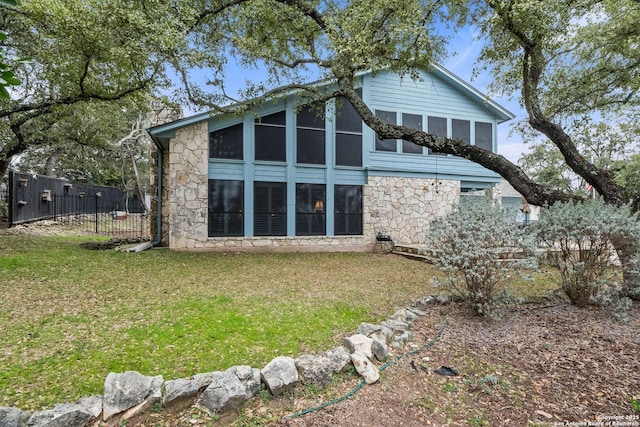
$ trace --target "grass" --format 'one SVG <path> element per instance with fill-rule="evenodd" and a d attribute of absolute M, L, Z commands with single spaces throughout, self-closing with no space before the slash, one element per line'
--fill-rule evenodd
<path fill-rule="evenodd" d="M 241 364 L 262 367 L 277 355 L 295 356 L 306 352 L 323 351 L 336 345 L 362 321 L 378 321 L 397 308 L 432 291 L 427 284 L 432 271 L 430 266 L 396 257 L 365 254 L 245 254 L 177 253 L 164 250 L 151 250 L 136 254 L 112 251 L 88 251 L 79 247 L 88 237 L 45 237 L 1 236 L 0 253 L 0 336 L 4 337 L 0 355 L 0 406 L 15 406 L 28 410 L 41 409 L 101 392 L 107 373 L 136 370 L 146 375 L 164 375 L 165 379 L 179 378 Z"/>
<path fill-rule="evenodd" d="M 0 239 L 0 356 L 0 406 L 15 406 L 25 410 L 37 410 L 102 392 L 104 380 L 109 372 L 138 371 L 146 375 L 163 375 L 165 379 L 188 377 L 196 373 L 218 370 L 241 364 L 262 367 L 276 356 L 320 352 L 338 345 L 344 336 L 352 333 L 362 321 L 377 322 L 411 301 L 436 291 L 429 286 L 431 276 L 439 274 L 432 266 L 398 257 L 356 253 L 271 254 L 176 253 L 165 250 L 152 250 L 136 253 L 84 250 L 79 244 L 97 238 L 52 236 L 46 237 L 2 235 Z M 522 281 L 521 291 L 530 286 Z"/>

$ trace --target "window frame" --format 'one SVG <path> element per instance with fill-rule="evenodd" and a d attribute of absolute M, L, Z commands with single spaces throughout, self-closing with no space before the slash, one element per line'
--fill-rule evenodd
<path fill-rule="evenodd" d="M 208 237 L 244 237 L 244 232 L 244 181 L 240 180 L 209 179 L 208 182 Z M 224 187 L 222 191 L 225 193 L 221 195 L 222 201 L 224 205 L 222 210 L 212 208 L 213 190 L 212 186 L 218 183 L 222 183 Z M 222 232 L 216 232 L 214 225 L 220 225 L 214 223 L 214 216 L 222 216 Z M 236 224 L 239 224 L 239 230 L 235 231 L 229 231 L 232 224 L 233 215 L 235 216 Z M 239 201 L 239 209 L 228 209 L 233 200 Z M 234 195 L 226 194 L 231 189 L 226 186 L 236 186 L 235 190 L 239 193 Z"/>
<path fill-rule="evenodd" d="M 433 116 L 429 115 L 427 118 L 427 132 L 438 137 L 447 137 L 447 133 L 448 121 L 447 117 L 437 116 Z M 445 129 L 444 134 L 432 132 L 431 126 L 431 119 L 437 119 L 444 120 Z M 428 155 L 448 156 L 446 153 L 441 153 L 435 152 L 430 148 L 428 148 Z"/>
<path fill-rule="evenodd" d="M 326 203 L 327 201 L 326 184 L 296 183 L 296 199 L 295 236 L 326 236 Z M 322 197 L 318 198 L 316 193 L 314 198 L 314 191 L 321 191 Z"/>
<path fill-rule="evenodd" d="M 260 161 L 275 162 L 286 163 L 286 113 L 286 109 L 254 119 L 254 161 Z M 277 135 L 277 138 L 268 138 L 259 142 L 259 136 L 269 135 L 267 132 L 274 129 L 279 130 L 272 135 Z M 270 120 L 272 117 L 282 115 L 283 123 L 277 123 L 276 120 Z M 270 154 L 274 157 L 269 158 Z M 278 157 L 272 155 L 278 154 Z"/>
<path fill-rule="evenodd" d="M 474 137 L 474 145 L 478 146 L 478 147 L 486 149 L 489 151 L 493 152 L 493 146 L 494 148 L 493 139 L 493 123 L 489 122 L 476 121 L 474 124 L 474 128 L 475 132 Z M 482 140 L 479 137 L 480 132 L 479 131 L 479 127 L 485 125 L 488 127 L 489 132 L 488 139 L 489 145 L 487 148 L 486 144 L 478 144 L 478 142 Z"/>
<path fill-rule="evenodd" d="M 334 235 L 363 235 L 363 195 L 362 186 L 356 185 L 335 184 L 334 187 Z M 356 208 L 354 212 L 350 210 L 355 206 L 349 203 L 348 199 L 343 202 L 340 202 L 340 198 L 345 196 L 348 197 L 347 193 L 342 193 L 341 189 L 348 190 L 352 190 L 357 189 L 357 195 L 359 199 L 356 203 Z M 357 219 L 357 232 L 352 232 L 350 219 L 355 218 Z M 345 212 L 339 212 L 338 209 L 343 206 L 345 207 Z"/>
<path fill-rule="evenodd" d="M 461 139 L 464 143 L 469 144 L 471 143 L 471 121 L 466 119 L 459 119 L 455 118 L 451 120 L 452 133 L 451 138 L 454 139 Z M 455 125 L 458 123 L 466 123 L 466 132 L 460 132 L 460 127 Z"/>
<path fill-rule="evenodd" d="M 398 152 L 397 143 L 397 139 L 381 139 L 376 132 L 375 139 L 375 144 L 374 148 L 376 152 Z M 393 111 L 375 109 L 375 116 L 386 122 L 393 124 L 397 124 L 397 112 Z M 384 148 L 384 144 L 388 144 L 390 148 Z M 391 144 L 393 144 L 393 149 L 390 149 Z M 391 116 L 393 116 L 393 121 L 390 120 Z"/>
<path fill-rule="evenodd" d="M 287 236 L 287 182 L 277 182 L 255 181 L 254 184 L 254 236 L 262 237 L 263 236 Z M 273 195 L 276 188 L 282 190 L 283 197 L 281 206 L 274 207 L 274 200 Z M 262 207 L 258 202 L 260 196 L 266 194 L 267 207 Z M 267 229 L 264 233 L 259 225 L 261 218 L 266 218 Z M 275 232 L 274 227 L 279 226 L 283 227 Z"/>
<path fill-rule="evenodd" d="M 402 140 L 402 153 L 407 154 L 415 154 L 420 155 L 424 154 L 423 146 L 421 146 L 410 141 Z M 410 127 L 414 125 L 406 123 L 409 117 L 415 118 L 419 118 L 419 127 L 412 127 L 415 129 L 422 131 L 424 126 L 423 125 L 423 121 L 424 117 L 420 114 L 406 113 L 402 113 L 402 120 L 403 126 L 407 126 Z"/>
<path fill-rule="evenodd" d="M 213 159 L 240 160 L 244 160 L 244 122 L 240 122 L 235 124 L 218 129 L 209 132 L 208 158 Z M 217 145 L 215 141 L 215 136 L 232 130 L 233 128 L 236 132 L 239 128 L 239 139 L 232 142 L 235 146 L 235 150 L 231 150 L 231 154 L 225 154 L 225 144 L 224 143 Z M 227 143 L 226 147 L 230 147 L 232 145 Z"/>
<path fill-rule="evenodd" d="M 303 105 L 296 115 L 296 164 L 313 165 L 317 165 L 326 166 L 326 121 L 324 116 L 318 116 L 317 110 L 320 107 L 313 107 L 309 105 Z M 322 147 L 321 151 L 319 142 L 313 151 L 307 151 L 300 149 L 304 147 L 303 141 L 313 140 L 303 137 L 304 134 L 311 135 L 318 135 L 317 141 L 322 141 Z M 314 155 L 321 155 L 316 159 L 309 159 L 309 152 L 313 152 Z M 308 120 L 307 114 L 310 118 L 311 114 L 315 114 L 316 118 L 312 120 Z"/>
<path fill-rule="evenodd" d="M 363 167 L 363 122 L 360 116 L 355 109 L 345 97 L 339 97 L 334 101 L 336 102 L 335 115 L 335 165 L 343 167 Z M 347 125 L 352 122 L 340 119 L 349 117 L 360 125 L 351 127 Z M 359 96 L 362 96 L 362 88 L 355 89 Z"/>

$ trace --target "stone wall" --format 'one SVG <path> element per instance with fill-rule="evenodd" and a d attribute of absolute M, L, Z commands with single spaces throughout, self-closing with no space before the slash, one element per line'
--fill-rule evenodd
<path fill-rule="evenodd" d="M 295 252 L 324 251 L 332 252 L 349 251 L 367 251 L 373 249 L 373 242 L 371 236 L 299 236 L 257 237 L 223 237 L 209 238 L 204 241 L 198 241 L 194 242 L 194 247 L 188 249 L 226 250 L 235 249 L 245 251 L 257 251 L 266 252 L 270 251 Z"/>
<path fill-rule="evenodd" d="M 368 184 L 363 188 L 365 235 L 374 236 L 377 230 L 383 229 L 390 233 L 395 243 L 416 244 L 423 243 L 430 223 L 434 218 L 446 214 L 459 199 L 460 195 L 460 182 L 451 180 L 440 180 L 417 178 L 370 176 Z"/>
<path fill-rule="evenodd" d="M 206 241 L 208 233 L 207 222 L 208 187 L 208 137 L 207 122 L 201 123 L 179 129 L 176 133 L 176 138 L 171 140 L 169 153 L 165 163 L 165 176 L 163 200 L 163 229 L 168 230 L 168 241 L 169 247 L 191 249 L 196 247 L 196 242 Z"/>

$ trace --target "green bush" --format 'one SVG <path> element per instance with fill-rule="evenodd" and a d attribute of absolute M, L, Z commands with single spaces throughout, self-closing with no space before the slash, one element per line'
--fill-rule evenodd
<path fill-rule="evenodd" d="M 606 204 L 598 200 L 590 200 L 580 203 L 558 203 L 543 211 L 540 219 L 535 227 L 540 243 L 546 250 L 546 260 L 560 271 L 561 287 L 573 304 L 583 307 L 589 305 L 612 307 L 618 312 L 628 307 L 629 302 L 623 292 L 623 270 L 620 266 L 618 254 L 613 242 L 625 242 L 626 247 L 640 248 L 640 224 L 627 207 L 620 208 Z M 637 265 L 637 256 L 624 268 L 635 269 Z"/>
<path fill-rule="evenodd" d="M 449 273 L 444 280 L 436 280 L 434 284 L 442 287 L 455 296 L 466 301 L 475 314 L 494 316 L 499 305 L 499 296 L 504 293 L 506 282 L 523 266 L 531 267 L 535 250 L 535 240 L 526 228 L 520 227 L 516 221 L 516 211 L 495 206 L 487 199 L 462 204 L 452 212 L 432 222 L 427 237 L 428 252 L 434 264 Z"/>

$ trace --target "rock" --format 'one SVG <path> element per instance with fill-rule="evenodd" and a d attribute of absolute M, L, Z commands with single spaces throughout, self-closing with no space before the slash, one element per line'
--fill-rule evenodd
<path fill-rule="evenodd" d="M 122 374 L 110 373 L 106 378 L 104 387 L 103 408 L 103 419 L 105 421 L 114 415 L 118 414 L 133 408 L 137 408 L 142 409 L 154 404 L 161 399 L 161 390 L 163 382 L 162 376 L 158 376 L 154 377 L 146 376 L 134 371 L 128 371 Z"/>
<path fill-rule="evenodd" d="M 198 381 L 194 379 L 177 379 L 164 382 L 163 393 L 163 405 L 167 407 L 178 404 L 195 397 L 200 389 Z"/>
<path fill-rule="evenodd" d="M 417 300 L 416 304 L 425 309 L 431 305 L 438 304 L 443 305 L 447 304 L 451 301 L 451 297 L 447 295 L 443 294 L 438 294 L 436 295 L 430 295 Z"/>
<path fill-rule="evenodd" d="M 409 329 L 409 325 L 407 323 L 391 319 L 388 320 L 383 322 L 382 321 L 382 326 L 384 326 L 390 329 L 395 332 L 401 332 L 401 333 L 406 331 Z"/>
<path fill-rule="evenodd" d="M 27 426 L 27 422 L 30 418 L 30 414 L 17 408 L 9 407 L 0 407 L 0 427 L 23 427 Z"/>
<path fill-rule="evenodd" d="M 388 337 L 381 331 L 379 331 L 374 333 L 369 337 L 380 342 L 386 344 L 387 340 Z M 393 336 L 393 333 L 391 333 L 390 336 Z"/>
<path fill-rule="evenodd" d="M 416 314 L 406 309 L 401 309 L 397 311 L 389 318 L 392 320 L 396 320 L 400 322 L 408 323 L 409 324 L 414 322 L 418 318 Z"/>
<path fill-rule="evenodd" d="M 376 339 L 373 339 L 371 348 L 372 352 L 376 359 L 380 360 L 381 361 L 387 358 L 388 354 L 388 348 L 385 342 L 382 342 Z"/>
<path fill-rule="evenodd" d="M 246 399 L 249 399 L 257 395 L 260 390 L 261 381 L 260 370 L 256 368 L 251 368 L 250 366 L 243 365 L 230 368 L 228 371 L 232 372 L 240 381 L 245 389 Z"/>
<path fill-rule="evenodd" d="M 381 325 L 381 332 L 385 337 L 387 341 L 394 336 L 394 331 L 388 327 L 383 325 Z"/>
<path fill-rule="evenodd" d="M 379 380 L 379 374 L 378 370 L 368 358 L 363 353 L 358 351 L 359 352 L 352 353 L 351 356 L 352 361 L 357 371 L 364 379 L 367 384 L 372 384 Z"/>
<path fill-rule="evenodd" d="M 199 389 L 203 389 L 209 386 L 213 380 L 214 377 L 217 372 L 210 372 L 208 373 L 202 373 L 192 376 L 192 379 L 196 381 Z"/>
<path fill-rule="evenodd" d="M 363 353 L 367 358 L 372 358 L 373 356 L 371 349 L 373 339 L 361 334 L 356 334 L 346 338 L 345 337 L 344 344 L 351 354 L 352 353 L 359 351 Z"/>
<path fill-rule="evenodd" d="M 337 373 L 346 372 L 351 364 L 351 359 L 350 354 L 347 349 L 343 346 L 339 346 L 324 353 L 324 355 L 329 361 L 330 368 L 333 373 Z"/>
<path fill-rule="evenodd" d="M 357 334 L 361 334 L 367 336 L 371 336 L 373 333 L 378 332 L 382 329 L 380 325 L 376 325 L 364 322 L 362 322 L 359 326 L 357 330 Z"/>
<path fill-rule="evenodd" d="M 143 402 L 131 408 L 123 413 L 120 419 L 121 422 L 129 419 L 135 416 L 143 413 L 148 412 L 158 403 L 162 402 L 162 390 L 163 380 L 161 376 L 152 384 L 152 389 L 150 394 L 145 398 Z"/>
<path fill-rule="evenodd" d="M 222 413 L 237 409 L 245 402 L 247 394 L 244 386 L 233 371 L 229 370 L 222 372 L 216 372 L 211 383 L 205 390 L 203 394 L 197 402 L 196 406 L 202 409 L 212 416 L 219 413 Z"/>
<path fill-rule="evenodd" d="M 303 384 L 311 385 L 320 388 L 325 388 L 330 384 L 332 371 L 329 360 L 323 356 L 303 355 L 296 359 L 295 363 L 300 379 Z"/>
<path fill-rule="evenodd" d="M 284 356 L 279 356 L 274 359 L 261 370 L 261 376 L 263 381 L 274 396 L 280 395 L 289 389 L 294 387 L 298 380 L 298 372 L 295 366 L 295 362 L 292 358 Z"/>
<path fill-rule="evenodd" d="M 102 411 L 102 396 L 95 396 L 81 399 L 74 403 L 68 403 L 55 405 L 53 409 L 37 412 L 32 415 L 29 420 L 27 425 L 31 427 L 83 427 L 98 417 Z M 5 426 L 1 422 L 0 425 Z"/>
<path fill-rule="evenodd" d="M 416 315 L 420 317 L 426 316 L 426 312 L 425 312 L 421 310 L 416 307 L 409 307 L 411 308 L 407 309 Z"/>
<path fill-rule="evenodd" d="M 443 294 L 439 294 L 434 296 L 434 299 L 436 303 L 443 305 L 447 304 L 451 302 L 451 297 L 447 295 Z"/>
<path fill-rule="evenodd" d="M 392 345 L 396 348 L 397 348 L 405 344 L 411 339 L 411 335 L 410 332 L 406 331 L 405 332 L 399 335 L 394 337 L 392 341 Z"/>

